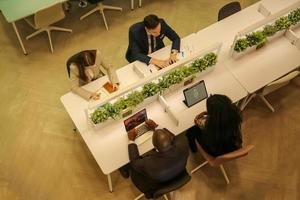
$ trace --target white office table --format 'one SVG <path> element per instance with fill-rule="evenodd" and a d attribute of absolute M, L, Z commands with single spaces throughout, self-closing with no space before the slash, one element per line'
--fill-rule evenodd
<path fill-rule="evenodd" d="M 107 126 L 99 130 L 92 128 L 86 117 L 85 110 L 88 106 L 88 102 L 87 102 L 71 92 L 61 97 L 62 102 L 73 121 L 102 171 L 108 178 L 110 191 L 112 191 L 112 186 L 110 174 L 122 166 L 129 162 L 127 146 L 128 142 L 127 134 L 123 123 L 123 119 L 113 122 Z M 146 107 L 149 119 L 151 118 L 177 135 L 193 125 L 193 118 L 196 114 L 206 110 L 205 105 L 205 101 L 199 103 L 189 109 L 184 107 L 182 89 L 181 90 L 166 96 L 166 99 L 177 116 L 179 120 L 179 126 L 176 126 L 172 120 L 171 120 L 158 101 L 151 104 Z M 244 89 L 220 61 L 215 67 L 215 70 L 203 76 L 200 76 L 199 79 L 204 79 L 209 93 L 220 93 L 228 96 L 235 101 L 237 101 L 245 97 L 247 93 Z M 122 84 L 122 79 L 128 79 L 132 81 L 137 81 L 140 77 L 130 77 L 135 76 L 132 70 L 132 63 L 117 71 Z M 139 146 L 140 153 L 143 153 L 153 148 L 150 140 Z M 99 86 L 102 83 L 106 82 L 106 77 L 102 80 L 101 78 L 87 86 L 91 88 Z M 167 46 L 165 49 L 168 55 L 169 50 Z"/>
<path fill-rule="evenodd" d="M 32 1 L 24 0 L 1 0 L 0 3 L 0 9 L 2 12 L 7 22 L 12 23 L 12 25 L 17 36 L 19 43 L 20 44 L 24 54 L 27 55 L 27 52 L 25 48 L 21 38 L 19 32 L 15 23 L 18 20 L 22 19 L 35 13 L 40 10 L 44 9 L 61 2 L 66 1 L 64 0 L 36 0 Z"/>

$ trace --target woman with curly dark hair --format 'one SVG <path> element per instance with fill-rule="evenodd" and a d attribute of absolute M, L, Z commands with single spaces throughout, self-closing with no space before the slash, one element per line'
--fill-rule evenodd
<path fill-rule="evenodd" d="M 242 144 L 241 125 L 242 121 L 241 113 L 238 107 L 225 95 L 216 94 L 209 97 L 206 102 L 207 112 L 203 112 L 196 116 L 194 120 L 195 126 L 189 129 L 186 135 L 188 139 L 190 147 L 193 152 L 197 152 L 197 148 L 196 141 L 200 144 L 205 151 L 214 157 L 231 152 L 240 148 Z"/>

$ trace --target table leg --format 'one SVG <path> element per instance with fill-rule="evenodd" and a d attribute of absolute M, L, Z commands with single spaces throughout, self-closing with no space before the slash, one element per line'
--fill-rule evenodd
<path fill-rule="evenodd" d="M 20 36 L 17 28 L 15 22 L 12 22 L 12 24 L 18 39 L 23 51 L 24 55 L 28 55 L 28 54 L 23 44 L 22 40 Z"/>
<path fill-rule="evenodd" d="M 131 0 L 131 10 L 135 9 L 134 8 L 134 0 Z"/>
<path fill-rule="evenodd" d="M 256 93 L 252 93 L 254 94 L 250 94 L 246 97 L 245 98 L 242 103 L 241 107 L 240 108 L 242 112 L 248 104 L 256 95 Z"/>
<path fill-rule="evenodd" d="M 113 188 L 112 183 L 111 176 L 109 173 L 107 176 L 108 179 L 109 189 L 110 192 L 113 192 Z"/>

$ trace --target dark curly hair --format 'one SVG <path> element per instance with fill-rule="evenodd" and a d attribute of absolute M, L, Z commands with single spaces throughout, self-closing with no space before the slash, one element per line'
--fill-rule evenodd
<path fill-rule="evenodd" d="M 232 102 L 227 96 L 218 94 L 210 96 L 207 100 L 206 107 L 207 105 L 207 118 L 205 126 L 205 129 L 210 138 L 211 141 L 215 141 L 213 143 L 218 145 L 214 147 L 217 152 L 219 148 L 220 149 L 224 149 L 227 144 L 235 144 L 236 147 L 240 147 L 242 143 L 241 128 L 242 118 L 241 113 L 238 107 L 234 104 Z"/>

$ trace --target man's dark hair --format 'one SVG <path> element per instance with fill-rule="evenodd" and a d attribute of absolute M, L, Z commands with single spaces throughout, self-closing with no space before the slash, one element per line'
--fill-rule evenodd
<path fill-rule="evenodd" d="M 160 152 L 166 151 L 167 150 L 171 148 L 173 143 L 174 137 L 174 135 L 173 135 L 169 132 L 163 129 L 158 129 L 154 131 L 152 139 L 153 146 Z"/>
<path fill-rule="evenodd" d="M 156 15 L 152 14 L 149 15 L 145 17 L 143 22 L 145 27 L 148 29 L 153 29 L 157 27 L 159 23 L 159 19 Z"/>

